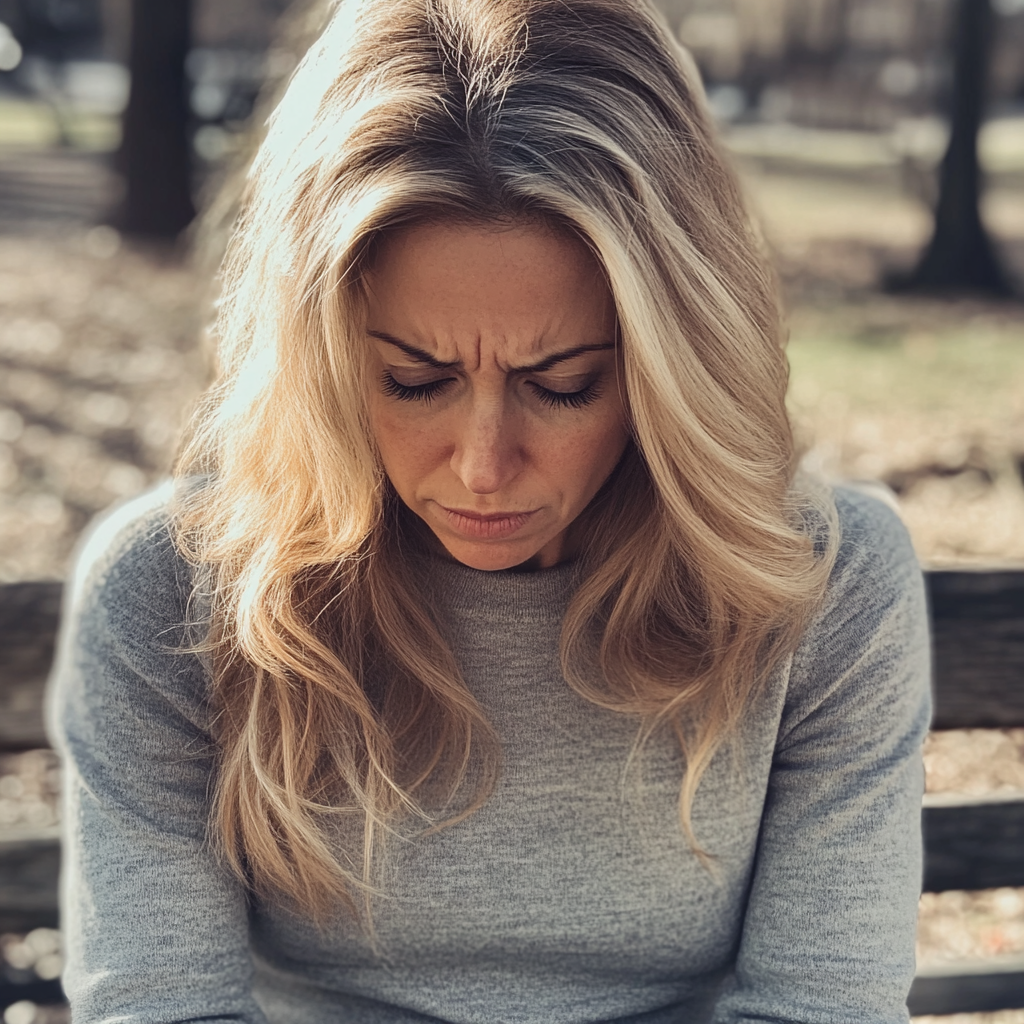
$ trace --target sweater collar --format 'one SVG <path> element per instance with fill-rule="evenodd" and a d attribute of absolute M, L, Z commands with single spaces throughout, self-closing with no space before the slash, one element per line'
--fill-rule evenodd
<path fill-rule="evenodd" d="M 444 606 L 456 612 L 467 613 L 505 621 L 549 621 L 553 618 L 561 619 L 573 593 L 581 581 L 579 563 L 563 563 L 551 568 L 531 571 L 504 570 L 486 571 L 474 569 L 457 562 L 432 555 L 428 562 L 428 587 Z"/>

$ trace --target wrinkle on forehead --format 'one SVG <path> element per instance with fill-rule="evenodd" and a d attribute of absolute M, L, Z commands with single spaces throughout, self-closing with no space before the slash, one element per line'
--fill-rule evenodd
<path fill-rule="evenodd" d="M 453 334 L 413 342 L 442 362 L 460 362 L 465 372 L 477 372 L 494 368 L 506 373 L 540 362 L 547 356 L 583 345 L 614 344 L 613 338 L 589 336 L 580 341 L 561 336 L 557 333 L 542 329 L 521 337 L 511 337 L 496 331 L 478 332 L 457 336 Z"/>
<path fill-rule="evenodd" d="M 402 231 L 382 242 L 375 266 L 366 274 L 371 326 L 386 331 L 446 362 L 461 361 L 467 373 L 495 368 L 503 371 L 541 360 L 546 354 L 586 344 L 614 341 L 614 306 L 604 275 L 592 254 L 579 240 L 541 224 L 493 225 L 426 223 Z"/>

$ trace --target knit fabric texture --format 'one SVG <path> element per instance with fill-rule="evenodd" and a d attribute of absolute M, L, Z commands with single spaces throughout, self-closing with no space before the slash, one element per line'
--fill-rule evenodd
<path fill-rule="evenodd" d="M 921 573 L 904 528 L 886 506 L 855 491 L 836 491 L 843 540 L 825 600 L 794 656 L 779 666 L 701 782 L 691 820 L 698 840 L 714 859 L 710 870 L 692 852 L 679 825 L 678 800 L 683 765 L 675 740 L 660 732 L 631 760 L 639 721 L 588 703 L 567 685 L 559 665 L 560 622 L 577 581 L 572 565 L 534 572 L 485 572 L 438 561 L 432 576 L 433 596 L 465 678 L 501 738 L 501 778 L 489 802 L 467 820 L 427 836 L 410 827 L 389 842 L 373 904 L 376 945 L 344 914 L 321 931 L 292 911 L 250 897 L 212 854 L 207 832 L 213 767 L 207 673 L 202 657 L 184 652 L 193 576 L 170 539 L 167 486 L 129 504 L 96 526 L 81 553 L 68 599 L 50 699 L 50 725 L 66 769 L 62 914 L 67 946 L 65 985 L 76 1024 L 222 1021 L 252 1024 L 532 1024 L 788 1022 L 792 1024 L 895 1024 L 906 1021 L 920 875 L 921 744 L 929 719 L 927 623 Z"/>

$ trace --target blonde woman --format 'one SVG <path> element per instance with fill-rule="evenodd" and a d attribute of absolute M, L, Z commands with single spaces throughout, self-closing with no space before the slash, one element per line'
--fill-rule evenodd
<path fill-rule="evenodd" d="M 663 23 L 641 0 L 344 0 L 297 71 L 254 160 L 224 266 L 218 318 L 221 372 L 190 433 L 174 484 L 120 511 L 95 532 L 79 562 L 57 671 L 53 722 L 67 765 L 64 919 L 70 953 L 65 982 L 76 1022 L 576 1022 L 905 1022 L 919 873 L 920 743 L 928 721 L 926 621 L 919 570 L 902 527 L 880 503 L 798 480 L 784 401 L 787 377 L 775 285 L 715 139 L 694 74 Z"/>

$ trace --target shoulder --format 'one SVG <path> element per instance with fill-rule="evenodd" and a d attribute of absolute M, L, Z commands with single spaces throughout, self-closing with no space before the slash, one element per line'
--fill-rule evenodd
<path fill-rule="evenodd" d="M 107 720 L 130 715 L 129 708 L 145 705 L 155 715 L 166 715 L 172 709 L 196 725 L 206 721 L 207 673 L 196 643 L 203 639 L 207 625 L 197 605 L 193 570 L 178 550 L 174 537 L 173 515 L 175 484 L 168 482 L 101 516 L 88 530 L 81 543 L 64 604 L 59 645 L 51 682 L 51 711 L 79 723 L 96 716 L 103 707 L 120 709 Z"/>
<path fill-rule="evenodd" d="M 824 599 L 822 610 L 834 609 L 837 604 L 846 604 L 854 599 L 874 604 L 883 604 L 904 594 L 920 590 L 922 583 L 921 569 L 909 535 L 895 508 L 867 491 L 849 486 L 838 486 L 834 490 L 839 535 L 837 552 Z"/>
<path fill-rule="evenodd" d="M 842 484 L 829 489 L 824 501 L 817 501 L 804 512 L 804 529 L 813 540 L 819 557 L 832 559 L 829 574 L 805 637 L 804 648 L 822 631 L 837 628 L 843 620 L 883 610 L 885 606 L 906 596 L 923 594 L 922 572 L 908 532 L 899 515 L 896 504 L 884 489 L 865 485 Z M 834 516 L 825 512 L 830 502 L 834 507 Z"/>
<path fill-rule="evenodd" d="M 84 781 L 92 799 L 120 814 L 146 819 L 152 827 L 201 837 L 204 827 L 191 809 L 187 795 L 204 792 L 210 767 L 212 710 L 207 662 L 198 642 L 204 638 L 193 613 L 193 572 L 174 542 L 175 485 L 165 484 L 103 515 L 90 527 L 79 549 L 73 579 L 67 591 L 58 648 L 47 696 L 47 720 L 53 744 Z"/>
<path fill-rule="evenodd" d="M 125 638 L 135 628 L 144 630 L 159 623 L 184 622 L 193 587 L 192 571 L 175 544 L 172 517 L 175 482 L 167 482 L 103 514 L 91 524 L 80 542 L 65 608 L 65 615 L 82 614 L 90 609 L 102 610 L 110 628 Z"/>
<path fill-rule="evenodd" d="M 855 715 L 873 708 L 877 713 L 913 721 L 916 728 L 927 721 L 930 666 L 927 614 L 922 573 L 908 533 L 895 510 L 876 498 L 850 487 L 837 487 L 834 492 L 837 515 L 838 548 L 825 593 L 793 657 L 788 686 L 788 726 L 831 705 L 843 715 Z"/>

